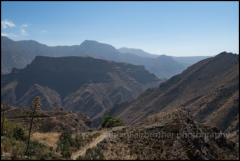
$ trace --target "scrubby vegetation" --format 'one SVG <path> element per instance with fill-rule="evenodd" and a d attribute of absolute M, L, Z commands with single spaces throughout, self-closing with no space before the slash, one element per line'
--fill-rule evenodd
<path fill-rule="evenodd" d="M 29 128 L 23 127 L 22 124 L 18 123 L 15 121 L 11 121 L 6 118 L 5 117 L 5 112 L 7 109 L 5 105 L 1 106 L 1 116 L 3 116 L 1 120 L 1 159 L 11 159 L 15 160 L 24 159 L 34 159 L 40 160 L 45 159 L 43 160 L 56 159 L 60 159 L 60 157 L 56 154 L 49 148 L 47 146 L 40 143 L 36 140 L 32 140 L 31 137 L 32 133 L 36 128 L 36 121 L 37 119 L 35 118 L 38 113 L 39 112 L 41 103 L 40 102 L 40 97 L 36 97 L 32 103 L 31 110 L 29 114 L 29 119 L 27 121 L 29 120 Z"/>
<path fill-rule="evenodd" d="M 25 151 L 27 146 L 27 131 L 20 125 L 12 121 L 10 121 L 6 119 L 4 125 L 5 127 L 3 132 L 1 136 L 1 152 L 2 154 L 1 159 L 12 159 L 16 160 L 23 159 L 46 159 L 44 160 L 51 159 L 60 159 L 60 157 L 50 151 L 46 146 L 42 144 L 37 141 L 34 141 L 30 140 L 29 145 L 29 147 L 28 156 L 25 155 Z"/>
<path fill-rule="evenodd" d="M 101 134 L 98 132 L 92 132 L 73 134 L 67 129 L 60 134 L 54 135 L 56 138 L 52 139 L 50 135 L 44 135 L 44 137 L 38 137 L 45 133 L 39 133 L 38 124 L 38 120 L 39 110 L 41 105 L 39 96 L 32 102 L 31 110 L 29 110 L 27 114 L 29 114 L 25 118 L 24 122 L 12 120 L 8 120 L 5 116 L 5 111 L 11 110 L 11 108 L 7 108 L 7 106 L 1 106 L 1 155 L 1 159 L 35 159 L 39 160 L 40 159 L 70 159 L 73 152 L 75 152 L 79 150 L 83 147 L 87 145 Z M 50 142 L 46 141 L 49 140 Z"/>
<path fill-rule="evenodd" d="M 104 119 L 104 120 L 101 126 L 103 127 L 101 128 L 107 128 L 119 126 L 123 126 L 124 124 L 119 118 L 115 118 L 110 116 L 106 116 Z"/>

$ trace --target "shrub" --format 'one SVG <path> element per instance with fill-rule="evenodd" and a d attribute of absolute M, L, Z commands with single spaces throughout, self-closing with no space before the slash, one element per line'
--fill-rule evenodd
<path fill-rule="evenodd" d="M 72 152 L 69 147 L 70 146 L 64 146 L 61 152 L 61 153 L 64 158 L 70 158 L 72 154 Z"/>
<path fill-rule="evenodd" d="M 40 160 L 60 160 L 61 158 L 55 154 L 54 154 L 50 152 L 48 153 L 47 153 L 42 156 L 41 156 Z"/>
<path fill-rule="evenodd" d="M 78 160 L 84 160 L 82 159 L 91 160 L 104 160 L 104 156 L 102 152 L 102 149 L 98 147 L 93 147 L 95 148 L 87 149 L 86 153 L 84 157 L 80 157 L 76 159 Z"/>
<path fill-rule="evenodd" d="M 8 120 L 5 120 L 4 127 L 3 135 L 8 137 L 10 137 L 8 138 L 13 137 L 13 133 L 15 126 L 16 128 L 16 123 L 13 122 Z"/>
<path fill-rule="evenodd" d="M 122 121 L 118 118 L 114 118 L 110 116 L 106 116 L 104 119 L 103 123 L 101 124 L 102 128 L 107 128 L 119 126 L 123 126 L 124 125 Z"/>
<path fill-rule="evenodd" d="M 14 140 L 7 137 L 3 136 L 2 138 L 1 136 L 1 152 L 8 152 L 9 153 L 11 149 L 12 145 L 12 140 Z"/>
<path fill-rule="evenodd" d="M 58 141 L 59 145 L 64 144 L 69 144 L 71 147 L 73 144 L 73 140 L 70 133 L 68 131 L 64 131 L 64 133 L 63 131 L 59 138 L 59 143 Z"/>
<path fill-rule="evenodd" d="M 90 160 L 85 157 L 80 156 L 75 160 Z"/>
<path fill-rule="evenodd" d="M 22 128 L 17 126 L 17 128 L 16 126 L 13 130 L 13 136 L 16 140 L 20 140 L 25 141 L 26 139 L 26 137 L 23 129 Z"/>
<path fill-rule="evenodd" d="M 16 141 L 12 147 L 12 155 L 11 159 L 14 160 L 18 159 L 22 159 L 24 155 L 24 150 L 25 144 L 23 142 L 17 141 Z"/>
<path fill-rule="evenodd" d="M 58 142 L 57 152 L 59 150 L 60 150 L 63 157 L 65 158 L 69 158 L 71 155 L 72 151 L 70 149 L 71 146 L 74 146 L 74 143 L 70 133 L 68 131 L 64 131 L 60 136 Z"/>
<path fill-rule="evenodd" d="M 39 158 L 44 154 L 46 149 L 47 149 L 45 145 L 42 144 L 37 141 L 31 141 L 29 145 L 29 149 L 28 154 L 31 156 L 35 156 L 33 157 Z"/>

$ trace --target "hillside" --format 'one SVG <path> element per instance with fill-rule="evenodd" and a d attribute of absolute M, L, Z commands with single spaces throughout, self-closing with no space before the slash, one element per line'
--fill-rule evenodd
<path fill-rule="evenodd" d="M 168 78 L 178 73 L 179 73 L 185 69 L 184 65 L 176 61 L 171 57 L 166 58 L 166 57 L 159 56 L 155 58 L 151 57 L 142 57 L 141 55 L 137 55 L 133 53 L 125 53 L 123 54 L 112 46 L 111 45 L 91 40 L 87 40 L 83 41 L 80 45 L 64 46 L 48 46 L 37 42 L 32 40 L 14 41 L 6 37 L 1 36 L 1 44 L 2 46 L 1 50 L 2 62 L 2 66 L 1 73 L 9 73 L 12 69 L 16 68 L 20 69 L 26 67 L 27 64 L 30 64 L 33 59 L 37 56 L 48 56 L 52 57 L 73 56 L 87 56 L 119 62 L 123 62 L 132 64 L 137 65 L 143 65 L 149 71 L 157 76 L 162 79 L 164 78 Z"/>
<path fill-rule="evenodd" d="M 39 122 L 39 127 L 38 129 L 34 129 L 34 131 L 36 130 L 39 132 L 45 132 L 43 133 L 50 132 L 61 132 L 65 130 L 67 130 L 71 132 L 80 132 L 86 131 L 92 128 L 92 123 L 90 119 L 87 115 L 71 112 L 73 111 L 64 110 L 60 108 L 56 108 L 49 111 L 42 111 L 41 115 L 37 118 L 42 118 Z M 2 113 L 4 111 L 4 115 L 7 119 L 18 123 L 22 125 L 25 129 L 29 129 L 29 119 L 30 119 L 28 115 L 29 111 L 29 109 L 23 109 L 23 108 L 6 105 L 1 104 L 1 109 Z M 4 110 L 3 109 L 4 106 Z"/>
<path fill-rule="evenodd" d="M 226 138 L 226 137 L 219 129 L 210 127 L 199 123 L 193 120 L 192 116 L 185 111 L 181 110 L 176 110 L 159 115 L 153 119 L 149 118 L 138 125 L 121 127 L 110 129 L 102 133 L 101 138 L 97 139 L 92 143 L 96 146 L 92 146 L 85 151 L 80 150 L 79 152 L 74 153 L 72 158 L 84 159 L 88 160 L 91 159 L 95 160 L 99 159 L 112 160 L 121 160 L 125 159 L 130 160 L 183 160 L 226 160 L 224 159 L 236 160 L 239 158 L 238 151 L 238 146 L 233 142 Z"/>
<path fill-rule="evenodd" d="M 2 85 L 1 93 L 2 103 L 21 107 L 28 108 L 31 104 L 31 102 L 35 96 L 40 96 L 43 105 L 42 110 L 48 110 L 59 107 L 87 114 L 91 118 L 96 118 L 101 117 L 104 112 L 115 104 L 119 104 L 123 102 L 132 100 L 135 98 L 147 88 L 155 86 L 159 84 L 160 80 L 154 75 L 145 70 L 144 66 L 137 66 L 124 63 L 120 63 L 87 57 L 49 57 L 37 56 L 32 63 L 27 66 L 26 68 L 13 70 L 13 72 L 2 76 L 1 87 Z"/>
<path fill-rule="evenodd" d="M 239 156 L 238 144 L 235 143 L 229 140 L 227 135 L 223 133 L 217 128 L 213 128 L 200 123 L 193 120 L 193 117 L 186 111 L 181 109 L 173 110 L 166 112 L 161 112 L 156 115 L 148 117 L 135 126 L 124 126 L 109 128 L 95 129 L 85 128 L 88 123 L 88 119 L 83 115 L 58 109 L 53 110 L 48 112 L 44 112 L 41 116 L 44 121 L 41 122 L 45 127 L 40 126 L 40 131 L 33 131 L 32 140 L 36 142 L 33 151 L 39 151 L 39 153 L 34 152 L 32 157 L 47 159 L 62 158 L 60 159 L 87 160 L 110 160 L 114 159 L 118 160 L 127 159 L 134 160 L 138 159 L 143 160 L 173 160 L 181 159 L 190 160 L 223 160 L 228 159 L 233 160 L 237 160 Z M 60 135 L 63 130 L 71 131 L 70 137 L 74 140 L 74 144 L 69 147 L 70 155 L 64 155 L 57 150 L 59 145 Z M 22 151 L 20 151 L 16 154 L 13 143 L 6 143 L 9 139 L 7 135 L 0 138 L 4 141 L 3 146 L 3 155 L 0 157 L 8 159 L 13 158 L 25 158 Z M 14 120 L 26 126 L 22 120 L 27 119 L 25 116 L 26 110 L 14 107 L 7 106 L 7 110 L 5 113 L 8 120 Z M 56 117 L 55 121 L 56 125 L 51 128 L 53 121 L 51 121 L 52 117 Z M 13 136 L 12 140 L 16 142 L 19 147 L 20 140 L 16 141 Z M 77 119 L 79 122 L 75 125 L 74 125 Z M 22 140 L 21 145 L 25 144 Z M 48 125 L 48 130 L 45 129 Z M 44 154 L 49 153 L 49 155 Z"/>
<path fill-rule="evenodd" d="M 189 111 L 196 120 L 211 126 L 215 126 L 226 132 L 234 133 L 236 140 L 239 133 L 239 80 L 239 56 L 231 53 L 224 52 L 214 57 L 203 60 L 193 65 L 180 74 L 175 76 L 163 83 L 157 88 L 150 89 L 146 91 L 133 101 L 127 104 L 119 105 L 112 109 L 109 113 L 119 117 L 124 120 L 128 124 L 136 124 L 148 116 L 163 111 L 179 108 L 183 108 Z"/>

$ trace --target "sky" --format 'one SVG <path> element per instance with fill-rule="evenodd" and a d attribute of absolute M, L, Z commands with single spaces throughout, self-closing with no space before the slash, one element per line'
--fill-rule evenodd
<path fill-rule="evenodd" d="M 50 46 L 63 45 L 79 45 L 85 40 L 95 40 L 104 43 L 110 44 L 117 48 L 123 47 L 136 48 L 142 49 L 150 53 L 159 55 L 163 54 L 173 56 L 212 56 L 224 51 L 239 53 L 239 2 L 166 2 L 155 1 L 149 2 L 81 2 L 50 2 L 19 2 L 1 2 L 1 35 L 6 36 L 14 40 L 35 40 L 39 42 Z"/>

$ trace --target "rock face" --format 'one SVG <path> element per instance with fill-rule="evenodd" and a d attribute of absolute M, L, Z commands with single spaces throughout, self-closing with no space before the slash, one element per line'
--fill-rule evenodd
<path fill-rule="evenodd" d="M 212 58 L 209 58 L 199 62 L 190 67 L 180 74 L 175 76 L 163 83 L 157 88 L 147 90 L 142 94 L 137 99 L 126 105 L 118 106 L 108 113 L 121 118 L 128 124 L 134 124 L 142 120 L 148 116 L 159 112 L 179 108 L 183 108 L 189 111 L 193 115 L 195 119 L 208 125 L 215 126 L 226 132 L 231 132 L 236 133 L 235 138 L 237 138 L 239 134 L 239 55 L 224 52 Z"/>
<path fill-rule="evenodd" d="M 2 86 L 1 94 L 2 98 L 2 103 L 28 108 L 31 104 L 31 102 L 36 95 L 40 96 L 43 106 L 41 107 L 45 110 L 49 110 L 58 107 L 80 112 L 85 113 L 92 118 L 96 118 L 101 117 L 105 110 L 109 109 L 115 104 L 119 104 L 126 101 L 129 101 L 135 98 L 148 87 L 152 87 L 157 85 L 161 82 L 156 76 L 150 73 L 142 66 L 137 66 L 124 63 L 120 63 L 87 57 L 55 57 L 57 58 L 37 56 L 30 65 L 23 69 L 16 69 L 10 74 L 3 75 L 1 84 Z"/>
<path fill-rule="evenodd" d="M 100 43 L 96 41 L 86 40 L 79 45 L 67 46 L 59 46 L 51 47 L 37 42 L 32 40 L 14 41 L 6 37 L 2 36 L 1 41 L 2 49 L 1 47 L 2 63 L 1 73 L 9 73 L 12 69 L 17 68 L 23 68 L 33 60 L 37 56 L 48 56 L 52 57 L 67 56 L 89 56 L 102 59 L 110 60 L 118 62 L 123 62 L 132 64 L 137 65 L 142 65 L 149 71 L 157 76 L 161 79 L 168 78 L 176 74 L 181 72 L 185 69 L 185 65 L 176 61 L 170 56 L 159 56 L 155 58 L 147 57 L 142 57 L 141 55 L 137 55 L 133 53 L 125 53 L 123 54 L 112 46 L 108 44 Z"/>
<path fill-rule="evenodd" d="M 176 110 L 166 113 L 160 113 L 147 119 L 140 124 L 133 127 L 124 127 L 112 130 L 108 138 L 98 144 L 97 147 L 90 149 L 88 153 L 82 158 L 91 159 L 100 157 L 107 160 L 112 160 L 114 159 L 119 160 L 126 159 L 137 160 L 135 159 L 144 160 L 226 160 L 224 159 L 237 160 L 239 157 L 237 144 L 229 140 L 219 129 L 210 127 L 199 123 L 193 120 L 192 116 L 186 111 L 180 110 Z"/>

